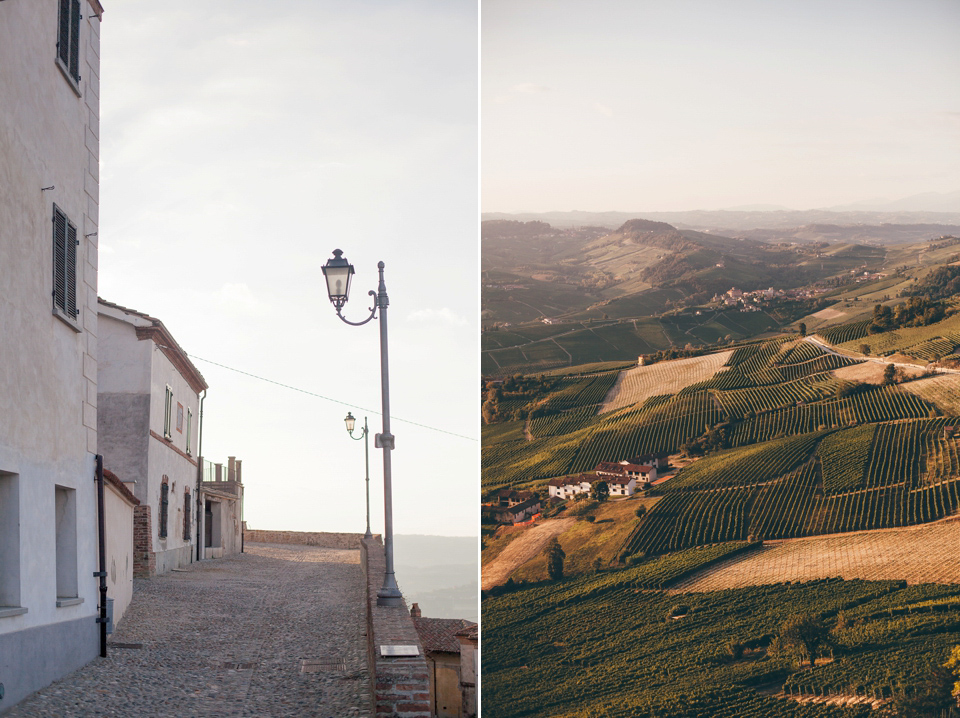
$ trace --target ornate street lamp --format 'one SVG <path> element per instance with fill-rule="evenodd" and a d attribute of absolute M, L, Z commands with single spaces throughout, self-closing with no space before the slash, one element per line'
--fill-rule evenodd
<path fill-rule="evenodd" d="M 351 278 L 354 273 L 353 267 L 342 255 L 342 250 L 336 249 L 333 256 L 322 268 L 326 280 L 328 295 L 339 319 L 352 326 L 360 326 L 374 319 L 379 308 L 382 417 L 382 432 L 375 435 L 375 447 L 383 449 L 385 523 L 384 540 L 386 567 L 383 586 L 378 593 L 377 604 L 381 606 L 402 606 L 402 595 L 397 585 L 394 573 L 393 546 L 391 452 L 395 446 L 394 436 L 390 430 L 388 353 L 387 330 L 387 308 L 389 303 L 384 280 L 384 262 L 378 262 L 379 278 L 378 291 L 371 290 L 367 293 L 374 298 L 369 317 L 359 322 L 351 322 L 342 316 L 341 311 L 348 299 Z"/>
<path fill-rule="evenodd" d="M 365 538 L 371 538 L 372 534 L 370 528 L 370 499 L 369 484 L 370 480 L 369 471 L 369 455 L 368 432 L 367 420 L 365 416 L 361 436 L 355 438 L 353 435 L 356 420 L 349 411 L 344 420 L 350 437 L 356 440 L 364 439 L 365 449 L 365 464 L 366 470 L 365 474 L 366 488 L 366 527 Z"/>

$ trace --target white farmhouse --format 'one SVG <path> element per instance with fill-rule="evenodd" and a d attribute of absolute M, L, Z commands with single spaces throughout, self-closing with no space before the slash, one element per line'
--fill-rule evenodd
<path fill-rule="evenodd" d="M 552 479 L 548 483 L 548 491 L 550 498 L 554 497 L 565 500 L 580 494 L 589 494 L 592 483 L 597 478 L 594 476 L 589 476 L 585 474 L 580 474 L 576 476 L 560 477 Z"/>
<path fill-rule="evenodd" d="M 98 545 L 95 458 L 97 450 L 97 311 L 99 104 L 100 3 L 96 0 L 31 0 L 0 2 L 0 335 L 0 568 L 0 681 L 5 686 L 0 711 L 94 658 L 98 652 Z"/>
<path fill-rule="evenodd" d="M 200 476 L 197 457 L 200 394 L 208 389 L 204 378 L 158 318 L 99 299 L 100 355 L 98 430 L 104 465 L 126 481 L 135 481 L 133 493 L 141 503 L 136 509 L 134 534 L 135 576 L 159 575 L 194 561 L 195 552 L 197 487 Z"/>

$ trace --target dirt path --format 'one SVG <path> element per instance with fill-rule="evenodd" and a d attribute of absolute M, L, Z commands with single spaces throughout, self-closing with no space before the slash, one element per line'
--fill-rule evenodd
<path fill-rule="evenodd" d="M 576 518 L 565 518 L 548 520 L 529 529 L 521 536 L 515 539 L 489 564 L 483 567 L 481 588 L 487 590 L 505 582 L 510 575 L 522 565 L 533 558 L 542 551 L 550 539 L 562 533 L 572 524 L 576 522 Z"/>

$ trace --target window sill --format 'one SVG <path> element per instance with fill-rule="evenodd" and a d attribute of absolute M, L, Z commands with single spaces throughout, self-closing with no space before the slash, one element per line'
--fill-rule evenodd
<path fill-rule="evenodd" d="M 77 333 L 81 333 L 82 329 L 79 324 L 79 315 L 76 317 L 71 319 L 65 312 L 58 307 L 54 306 L 52 310 L 52 314 Z"/>
<path fill-rule="evenodd" d="M 55 58 L 55 64 L 78 98 L 82 96 L 78 82 L 70 73 L 68 69 L 58 55 Z"/>
<path fill-rule="evenodd" d="M 0 606 L 0 618 L 11 617 L 28 613 L 28 609 L 24 607 Z"/>
<path fill-rule="evenodd" d="M 85 600 L 81 597 L 62 597 L 57 599 L 56 604 L 57 607 L 65 607 L 77 605 L 82 604 Z"/>

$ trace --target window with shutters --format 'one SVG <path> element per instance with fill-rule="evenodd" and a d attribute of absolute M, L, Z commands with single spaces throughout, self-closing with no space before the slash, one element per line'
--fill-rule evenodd
<path fill-rule="evenodd" d="M 78 237 L 77 228 L 55 204 L 53 210 L 53 304 L 55 313 L 76 324 L 79 313 L 77 302 L 77 257 Z"/>
<path fill-rule="evenodd" d="M 59 0 L 59 10 L 57 44 L 57 63 L 66 76 L 73 81 L 74 85 L 78 86 L 80 80 L 79 61 L 81 6 L 80 0 Z"/>
<path fill-rule="evenodd" d="M 164 437 L 168 439 L 172 439 L 172 427 L 173 405 L 173 395 L 172 388 L 168 385 L 166 386 L 165 407 L 164 430 Z"/>
<path fill-rule="evenodd" d="M 186 489 L 184 496 L 184 516 L 183 539 L 186 541 L 190 541 L 191 537 L 191 498 L 190 491 Z"/>
<path fill-rule="evenodd" d="M 167 533 L 168 516 L 169 490 L 168 479 L 164 476 L 161 488 L 159 523 L 159 538 L 167 538 Z"/>

